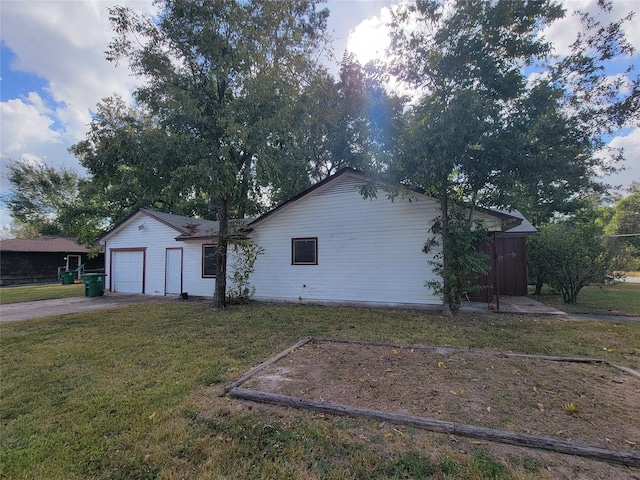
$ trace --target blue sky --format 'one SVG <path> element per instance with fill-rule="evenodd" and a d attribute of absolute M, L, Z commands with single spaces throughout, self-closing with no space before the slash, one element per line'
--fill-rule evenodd
<path fill-rule="evenodd" d="M 154 12 L 151 0 L 1 0 L 0 5 L 0 31 L 1 39 L 0 62 L 0 173 L 0 192 L 6 192 L 8 186 L 3 171 L 7 161 L 23 158 L 55 166 L 62 165 L 82 171 L 81 165 L 66 151 L 71 145 L 84 137 L 93 111 L 100 100 L 116 93 L 128 98 L 137 81 L 130 76 L 125 64 L 117 68 L 104 59 L 104 51 L 112 35 L 108 20 L 107 7 L 115 5 L 125 5 L 146 13 Z M 330 10 L 329 30 L 334 38 L 333 49 L 338 60 L 347 47 L 364 62 L 384 52 L 384 20 L 388 17 L 384 9 L 399 0 L 330 0 L 326 5 Z M 625 147 L 628 156 L 627 171 L 617 177 L 610 179 L 611 183 L 630 184 L 632 180 L 640 181 L 640 128 L 631 128 L 612 140 L 612 145 Z M 577 25 L 575 18 L 569 17 L 546 31 L 546 37 L 555 42 L 560 54 L 575 36 Z M 640 3 L 633 0 L 614 0 L 614 14 L 619 16 L 634 8 L 640 11 Z M 567 10 L 593 9 L 597 0 L 564 0 Z M 640 51 L 640 28 L 628 32 L 634 45 Z M 5 225 L 11 221 L 5 210 L 0 210 L 0 225 Z M 633 61 L 640 68 L 637 54 Z"/>

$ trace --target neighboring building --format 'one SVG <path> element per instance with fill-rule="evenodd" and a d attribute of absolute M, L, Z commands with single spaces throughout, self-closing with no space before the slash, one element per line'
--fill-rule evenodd
<path fill-rule="evenodd" d="M 375 199 L 363 199 L 359 187 L 367 181 L 363 174 L 351 169 L 344 169 L 248 224 L 250 238 L 263 250 L 257 261 L 250 282 L 255 289 L 254 300 L 272 301 L 439 307 L 442 299 L 426 287 L 425 283 L 436 278 L 429 263 L 436 251 L 429 255 L 423 254 L 423 247 L 431 236 L 429 229 L 439 212 L 438 200 L 417 193 L 390 201 L 381 186 Z M 188 294 L 199 296 L 213 296 L 215 281 L 215 262 L 211 259 L 217 243 L 218 223 L 142 209 L 123 221 L 99 240 L 105 251 L 107 281 L 110 291 L 164 295 Z M 484 219 L 489 229 L 499 236 L 516 229 L 524 220 L 512 214 L 479 210 L 475 217 Z M 235 267 L 232 256 L 229 260 L 230 272 Z"/>
<path fill-rule="evenodd" d="M 73 238 L 56 236 L 44 236 L 25 240 L 20 238 L 0 240 L 0 286 L 40 283 L 53 283 L 59 281 L 59 270 L 74 270 L 84 264 L 86 270 L 97 271 L 102 271 L 104 264 L 104 258 L 101 253 L 97 257 L 89 258 L 89 251 L 85 246 L 77 244 Z"/>

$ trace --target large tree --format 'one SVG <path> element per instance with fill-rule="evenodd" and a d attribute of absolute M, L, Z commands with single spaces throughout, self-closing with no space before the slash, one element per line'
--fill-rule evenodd
<path fill-rule="evenodd" d="M 583 29 L 569 56 L 560 59 L 552 54 L 552 47 L 541 35 L 541 29 L 565 15 L 561 5 L 550 0 L 445 1 L 433 0 L 400 6 L 393 17 L 391 69 L 401 79 L 421 89 L 423 96 L 407 114 L 407 126 L 400 140 L 393 170 L 400 181 L 431 193 L 440 198 L 443 250 L 456 232 L 448 226 L 450 201 L 466 202 L 471 213 L 476 205 L 520 209 L 536 221 L 547 221 L 556 211 L 568 211 L 579 195 L 603 189 L 596 178 L 599 171 L 610 169 L 611 163 L 599 151 L 604 145 L 605 134 L 637 118 L 637 77 L 627 96 L 617 94 L 616 86 L 604 74 L 606 62 L 631 51 L 622 33 L 623 20 L 602 26 L 594 17 L 582 14 Z M 451 277 L 446 256 L 443 261 L 445 303 L 455 308 L 460 300 L 448 296 L 447 279 Z M 603 0 L 600 7 L 606 11 L 611 6 Z M 536 78 L 528 76 L 536 71 Z"/>
<path fill-rule="evenodd" d="M 204 179 L 197 176 L 189 176 L 189 167 L 180 151 L 180 138 L 173 135 L 150 113 L 139 107 L 128 106 L 120 96 L 113 96 L 102 100 L 98 105 L 85 139 L 74 144 L 70 149 L 90 175 L 90 185 L 86 186 L 84 193 L 97 205 L 103 206 L 94 213 L 108 226 L 116 224 L 140 208 L 150 208 L 181 215 L 205 217 L 208 213 L 209 202 L 206 194 L 210 190 Z"/>
<path fill-rule="evenodd" d="M 405 101 L 403 97 L 388 92 L 384 86 L 385 78 L 380 68 L 372 64 L 363 67 L 353 55 L 345 51 L 339 66 L 339 75 L 337 79 L 328 74 L 318 75 L 303 92 L 298 103 L 299 121 L 297 143 L 301 146 L 299 154 L 309 166 L 311 180 L 320 181 L 344 167 L 350 167 L 365 171 L 383 169 L 388 163 L 395 133 L 395 121 L 401 116 Z"/>
<path fill-rule="evenodd" d="M 189 176 L 201 179 L 207 183 L 211 212 L 220 222 L 216 284 L 214 294 L 214 307 L 224 309 L 226 302 L 226 262 L 231 204 L 238 201 L 240 217 L 243 213 L 243 200 L 252 189 L 255 178 L 270 170 L 277 159 L 282 137 L 286 135 L 287 113 L 303 82 L 313 68 L 311 53 L 323 37 L 328 11 L 316 9 L 317 0 L 283 0 L 276 2 L 265 0 L 200 0 L 166 0 L 158 2 L 160 8 L 155 18 L 141 16 L 126 8 L 111 8 L 111 20 L 117 34 L 108 51 L 108 58 L 115 61 L 125 57 L 129 60 L 132 71 L 144 80 L 145 84 L 136 90 L 135 99 L 157 118 L 163 129 L 174 137 Z"/>
<path fill-rule="evenodd" d="M 562 16 L 562 8 L 550 1 L 537 2 L 507 1 L 488 2 L 475 0 L 455 2 L 424 1 L 403 5 L 396 10 L 392 27 L 392 71 L 400 78 L 425 92 L 416 106 L 407 113 L 407 125 L 401 139 L 393 170 L 398 180 L 414 188 L 419 188 L 439 198 L 441 214 L 439 221 L 443 252 L 449 252 L 457 234 L 449 224 L 451 200 L 471 199 L 472 206 L 483 191 L 500 183 L 504 163 L 514 155 L 516 114 L 528 86 L 522 67 L 548 55 L 551 47 L 537 36 L 542 26 Z M 446 312 L 455 311 L 460 302 L 453 292 L 459 290 L 448 284 L 457 277 L 451 270 L 452 260 L 445 253 L 441 265 L 443 304 Z M 468 225 L 456 227 L 461 235 L 472 227 L 470 214 Z"/>
<path fill-rule="evenodd" d="M 66 208 L 77 200 L 80 178 L 74 170 L 63 167 L 56 168 L 39 162 L 33 162 L 23 158 L 7 163 L 8 177 L 12 189 L 0 198 L 5 203 L 14 220 L 13 233 L 23 237 L 34 237 L 44 235 L 54 235 L 75 236 L 75 230 L 61 220 L 60 215 Z"/>

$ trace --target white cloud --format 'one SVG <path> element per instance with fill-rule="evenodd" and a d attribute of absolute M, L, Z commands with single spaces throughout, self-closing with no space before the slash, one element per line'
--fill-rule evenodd
<path fill-rule="evenodd" d="M 0 116 L 2 120 L 2 129 L 0 133 L 2 148 L 2 158 L 14 157 L 27 153 L 34 153 L 27 151 L 31 146 L 62 142 L 61 134 L 51 128 L 55 121 L 51 116 L 51 112 L 45 107 L 39 95 L 32 92 L 26 100 L 15 99 L 0 103 Z"/>
<path fill-rule="evenodd" d="M 126 99 L 135 85 L 135 78 L 131 76 L 125 62 L 118 67 L 106 61 L 104 52 L 113 36 L 109 23 L 107 8 L 112 4 L 104 1 L 77 1 L 51 0 L 47 1 L 3 1 L 1 5 L 2 11 L 2 41 L 15 53 L 16 59 L 10 67 L 14 70 L 35 74 L 48 81 L 46 90 L 56 104 L 54 115 L 59 122 L 57 128 L 65 129 L 75 140 L 82 137 L 91 118 L 90 112 L 100 100 L 117 92 Z M 149 12 L 151 8 L 151 1 L 125 1 L 138 10 Z"/>
<path fill-rule="evenodd" d="M 370 61 L 377 59 L 383 60 L 385 57 L 385 52 L 389 44 L 389 28 L 387 25 L 391 18 L 389 8 L 382 8 L 379 15 L 368 18 L 361 22 L 352 30 L 349 33 L 347 41 L 347 50 L 353 53 L 361 64 L 364 65 Z"/>
<path fill-rule="evenodd" d="M 624 168 L 621 172 L 612 175 L 606 178 L 607 183 L 615 186 L 622 185 L 622 190 L 630 186 L 632 181 L 640 182 L 640 128 L 635 128 L 628 134 L 615 137 L 608 145 L 613 148 L 623 148 L 625 157 L 624 165 L 618 165 Z"/>

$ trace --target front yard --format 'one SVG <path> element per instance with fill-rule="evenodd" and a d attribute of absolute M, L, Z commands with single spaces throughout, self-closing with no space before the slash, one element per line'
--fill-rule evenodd
<path fill-rule="evenodd" d="M 640 370 L 640 322 L 609 322 L 466 313 L 452 320 L 433 313 L 400 310 L 258 305 L 235 307 L 220 313 L 212 312 L 207 302 L 173 302 L 144 304 L 1 325 L 1 389 L 0 475 L 4 478 L 91 479 L 196 478 L 350 478 L 359 479 L 392 478 L 537 479 L 603 475 L 609 478 L 640 477 L 638 470 L 562 455 L 478 441 L 378 422 L 255 404 L 223 396 L 223 387 L 239 378 L 245 371 L 306 336 L 311 336 L 508 351 L 545 355 L 599 357 Z M 616 409 L 603 408 L 600 415 L 615 419 Z"/>
<path fill-rule="evenodd" d="M 84 285 L 81 281 L 69 285 L 53 284 L 45 285 L 39 284 L 16 286 L 4 287 L 0 288 L 0 305 L 5 304 L 42 300 L 75 297 L 84 295 Z"/>
<path fill-rule="evenodd" d="M 624 282 L 613 285 L 593 285 L 582 288 L 578 296 L 578 303 L 574 305 L 563 303 L 562 293 L 552 292 L 545 286 L 538 300 L 568 313 L 598 314 L 605 315 L 640 316 L 640 283 L 628 283 Z"/>

